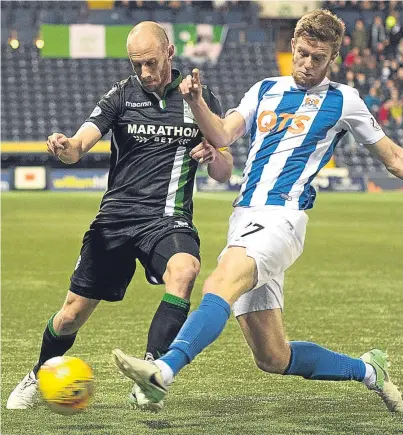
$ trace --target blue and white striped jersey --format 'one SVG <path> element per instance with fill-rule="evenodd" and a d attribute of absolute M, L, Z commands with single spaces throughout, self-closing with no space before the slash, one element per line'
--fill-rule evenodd
<path fill-rule="evenodd" d="M 246 124 L 246 132 L 251 134 L 247 161 L 245 166 L 240 194 L 234 202 L 235 206 L 250 207 L 266 205 L 283 206 L 294 209 L 312 209 L 316 194 L 311 182 L 318 172 L 330 159 L 337 144 L 346 132 L 350 131 L 358 142 L 365 145 L 372 144 L 382 139 L 385 135 L 354 88 L 330 81 L 326 78 L 317 86 L 308 90 L 298 87 L 291 76 L 268 78 L 256 84 L 246 93 L 238 107 L 227 112 L 238 111 L 243 117 Z"/>

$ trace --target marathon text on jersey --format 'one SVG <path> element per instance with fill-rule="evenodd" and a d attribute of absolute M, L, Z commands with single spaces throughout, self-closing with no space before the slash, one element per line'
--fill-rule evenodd
<path fill-rule="evenodd" d="M 128 134 L 139 134 L 154 135 L 182 137 L 180 136 L 196 138 L 200 131 L 198 128 L 185 127 L 181 126 L 159 125 L 132 124 L 131 124 L 128 124 Z"/>

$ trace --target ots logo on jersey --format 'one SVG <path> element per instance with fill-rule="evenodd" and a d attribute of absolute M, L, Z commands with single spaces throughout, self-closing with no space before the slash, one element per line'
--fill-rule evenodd
<path fill-rule="evenodd" d="M 299 115 L 286 113 L 282 113 L 278 115 L 274 112 L 269 110 L 266 110 L 261 112 L 258 118 L 258 127 L 259 131 L 263 133 L 272 132 L 277 132 L 281 131 L 287 127 L 287 131 L 293 134 L 298 134 L 303 133 L 306 127 L 304 121 L 310 121 L 311 117 L 307 115 Z M 292 120 L 291 125 L 286 126 L 289 120 Z"/>

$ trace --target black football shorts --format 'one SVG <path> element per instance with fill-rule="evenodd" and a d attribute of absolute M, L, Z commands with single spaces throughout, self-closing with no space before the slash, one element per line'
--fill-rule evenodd
<path fill-rule="evenodd" d="M 124 243 L 109 250 L 104 239 L 96 229 L 91 229 L 85 233 L 81 250 L 75 269 L 71 277 L 70 291 L 87 298 L 110 301 L 119 301 L 123 299 L 127 288 L 131 281 L 136 270 L 136 260 L 139 260 L 144 268 L 147 279 L 151 284 L 163 284 L 162 278 L 169 260 L 172 256 L 178 253 L 187 253 L 192 255 L 200 261 L 200 242 L 196 231 L 192 226 L 178 218 L 156 220 L 153 225 L 149 225 L 146 229 L 142 228 Z"/>

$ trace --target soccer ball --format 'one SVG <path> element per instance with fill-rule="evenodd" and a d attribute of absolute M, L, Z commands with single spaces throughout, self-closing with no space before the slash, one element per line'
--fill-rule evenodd
<path fill-rule="evenodd" d="M 37 376 L 39 383 L 39 389 L 44 400 L 53 412 L 65 415 L 69 415 L 77 413 L 87 408 L 94 389 L 94 381 L 93 372 L 91 368 L 87 363 L 80 359 L 75 357 L 62 356 L 50 359 L 43 364 L 40 369 Z"/>

